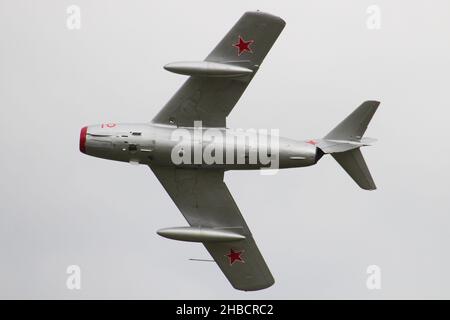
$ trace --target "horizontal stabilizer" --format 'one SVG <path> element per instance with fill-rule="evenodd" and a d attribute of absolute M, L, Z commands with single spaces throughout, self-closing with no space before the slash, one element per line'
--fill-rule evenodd
<path fill-rule="evenodd" d="M 380 102 L 376 101 L 365 101 L 355 110 L 340 123 L 331 131 L 323 139 L 334 140 L 345 140 L 360 141 L 364 134 L 371 119 L 379 106 Z"/>
<path fill-rule="evenodd" d="M 331 153 L 334 158 L 340 165 L 351 177 L 361 188 L 368 190 L 375 190 L 376 186 L 373 180 L 366 163 L 359 148 L 343 152 L 335 153 Z"/>

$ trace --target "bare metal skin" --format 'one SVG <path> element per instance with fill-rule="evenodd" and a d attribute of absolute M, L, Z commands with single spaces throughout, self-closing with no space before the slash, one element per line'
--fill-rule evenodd
<path fill-rule="evenodd" d="M 322 139 L 303 141 L 279 137 L 277 132 L 253 132 L 227 128 L 226 119 L 251 81 L 286 24 L 282 19 L 273 15 L 257 11 L 245 13 L 203 61 L 170 63 L 164 67 L 168 71 L 189 76 L 187 80 L 150 122 L 141 124 L 123 124 L 107 123 L 82 127 L 80 135 L 80 151 L 88 155 L 111 160 L 148 165 L 187 221 L 189 226 L 163 228 L 157 232 L 161 236 L 180 241 L 201 242 L 234 288 L 247 291 L 264 289 L 273 285 L 275 280 L 258 248 L 251 232 L 224 181 L 224 173 L 228 170 L 280 169 L 313 166 L 325 154 L 330 154 L 360 187 L 367 190 L 374 190 L 376 187 L 359 148 L 372 144 L 373 139 L 362 137 L 378 106 L 379 101 L 365 101 Z"/>
<path fill-rule="evenodd" d="M 265 154 L 271 148 L 257 140 L 255 145 L 250 143 L 247 133 L 229 129 L 219 129 L 224 135 L 236 142 L 231 145 L 221 142 L 213 141 L 210 147 L 216 151 L 220 149 L 223 155 L 222 163 L 206 164 L 204 159 L 200 165 L 192 162 L 195 156 L 191 155 L 192 163 L 176 165 L 171 159 L 172 150 L 176 147 L 179 141 L 172 138 L 173 131 L 178 129 L 177 127 L 157 124 L 106 124 L 87 126 L 84 147 L 81 148 L 82 152 L 95 157 L 125 162 L 135 162 L 148 165 L 171 166 L 190 168 L 208 168 L 228 170 L 244 170 L 259 169 L 270 165 L 258 162 L 252 165 L 246 156 L 252 149 L 257 155 L 261 152 Z M 289 168 L 309 166 L 315 164 L 322 153 L 312 142 L 301 141 L 280 137 L 273 137 L 279 140 L 279 150 L 269 154 L 271 158 L 279 160 L 279 168 Z M 184 149 L 193 151 L 198 144 L 194 139 L 194 128 L 183 128 L 190 132 L 191 139 Z M 226 154 L 233 154 L 234 163 L 226 163 Z M 238 163 L 237 154 L 244 154 L 243 163 Z M 202 142 L 202 153 L 205 147 L 212 142 Z M 268 141 L 273 138 L 269 136 Z"/>

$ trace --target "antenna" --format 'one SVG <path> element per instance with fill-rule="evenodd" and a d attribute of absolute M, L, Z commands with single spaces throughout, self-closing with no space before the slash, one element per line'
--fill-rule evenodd
<path fill-rule="evenodd" d="M 208 259 L 199 259 L 191 258 L 188 260 L 192 261 L 203 262 L 215 262 L 214 260 Z"/>

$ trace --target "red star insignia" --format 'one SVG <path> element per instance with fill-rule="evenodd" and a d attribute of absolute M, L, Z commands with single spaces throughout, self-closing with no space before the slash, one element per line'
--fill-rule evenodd
<path fill-rule="evenodd" d="M 307 142 L 307 143 L 312 145 L 316 145 L 318 143 L 314 140 L 310 140 L 308 141 Z"/>
<path fill-rule="evenodd" d="M 252 48 L 251 50 L 250 45 L 254 43 L 254 40 L 245 41 L 239 34 L 239 36 L 238 43 L 232 45 L 238 49 L 238 56 L 245 52 L 253 53 Z"/>
<path fill-rule="evenodd" d="M 244 263 L 245 263 L 241 256 L 242 255 L 244 251 L 235 251 L 232 249 L 230 249 L 230 253 L 226 255 L 229 259 L 230 266 L 233 265 L 234 262 L 238 261 Z"/>

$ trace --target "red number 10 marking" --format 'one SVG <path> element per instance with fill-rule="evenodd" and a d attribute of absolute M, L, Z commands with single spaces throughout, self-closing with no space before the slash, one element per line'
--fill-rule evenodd
<path fill-rule="evenodd" d="M 105 124 L 101 124 L 101 128 L 106 128 L 104 127 L 111 128 L 112 128 L 116 126 L 116 124 L 114 123 L 109 123 Z"/>

